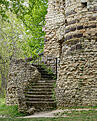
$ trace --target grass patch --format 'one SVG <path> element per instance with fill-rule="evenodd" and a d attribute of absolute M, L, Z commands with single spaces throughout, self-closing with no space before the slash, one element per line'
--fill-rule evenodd
<path fill-rule="evenodd" d="M 60 107 L 57 109 L 64 109 L 62 110 L 69 109 L 91 109 L 89 110 L 93 109 L 97 109 L 97 106 L 72 106 L 74 107 L 70 106 L 72 107 Z"/>
<path fill-rule="evenodd" d="M 4 118 L 0 120 L 1 121 L 97 121 L 97 117 L 96 113 L 94 117 L 94 113 L 92 117 L 88 115 L 86 117 L 82 115 L 78 116 L 71 117 L 67 117 L 61 118 L 62 117 L 54 118 L 32 118 L 26 119 L 12 118 L 5 118 L 4 120 Z M 81 116 L 82 116 L 82 117 L 81 118 Z"/>
<path fill-rule="evenodd" d="M 1 118 L 0 121 L 97 121 L 97 111 L 96 110 L 92 110 L 84 111 L 86 110 L 80 111 L 72 111 L 68 110 L 70 111 L 65 111 L 61 113 L 59 113 L 57 114 L 57 118 L 25 118 L 27 119 L 21 118 Z M 64 116 L 65 115 L 68 117 L 62 117 L 60 116 Z"/>
<path fill-rule="evenodd" d="M 2 118 L 4 119 L 0 119 L 0 121 L 68 121 L 70 120 L 65 120 L 65 118 L 34 118 L 24 119 L 20 119 L 14 118 L 16 119 L 11 118 L 7 119 L 9 118 Z"/>
<path fill-rule="evenodd" d="M 7 106 L 5 103 L 5 99 L 4 98 L 0 98 L 0 116 L 10 117 L 14 117 L 23 116 L 26 114 L 20 113 L 18 111 L 18 106 L 17 105 L 13 106 Z"/>
<path fill-rule="evenodd" d="M 88 120 L 87 119 L 91 121 L 93 121 L 91 120 L 97 121 L 97 111 L 93 110 L 88 110 L 90 111 L 72 111 L 71 113 L 67 113 L 67 116 L 72 117 L 78 118 L 82 120 L 86 120 L 84 119 Z"/>
<path fill-rule="evenodd" d="M 0 121 L 97 121 L 97 111 L 94 109 L 97 107 L 92 107 L 92 109 L 89 108 L 89 110 L 71 110 L 72 108 L 74 109 L 74 107 L 73 107 L 67 111 L 61 112 L 56 114 L 57 117 L 53 118 L 25 118 L 27 119 L 23 118 L 18 118 L 26 115 L 18 112 L 18 107 L 16 106 L 6 106 L 5 101 L 4 97 L 3 99 L 2 97 L 0 100 L 0 116 L 4 116 L 6 116 L 2 118 L 0 117 Z M 61 117 L 65 115 L 67 117 Z M 83 107 L 83 108 L 87 108 L 88 107 Z M 82 109 L 82 107 L 80 108 Z"/>
<path fill-rule="evenodd" d="M 91 110 L 85 111 L 87 110 L 83 110 L 79 111 L 81 110 L 77 111 L 75 110 L 71 111 L 73 110 L 70 110 L 62 112 L 55 114 L 57 117 L 67 116 L 64 118 L 64 121 L 66 120 L 67 121 L 97 121 L 97 110 Z"/>

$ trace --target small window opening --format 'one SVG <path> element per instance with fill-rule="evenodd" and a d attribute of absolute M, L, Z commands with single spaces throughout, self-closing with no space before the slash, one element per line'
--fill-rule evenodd
<path fill-rule="evenodd" d="M 87 2 L 83 2 L 81 3 L 83 8 L 86 8 L 87 6 Z"/>

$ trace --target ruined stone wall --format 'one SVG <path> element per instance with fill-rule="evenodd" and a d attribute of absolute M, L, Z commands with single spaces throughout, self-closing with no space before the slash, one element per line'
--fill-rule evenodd
<path fill-rule="evenodd" d="M 24 110 L 27 110 L 25 99 L 24 91 L 26 87 L 27 88 L 30 84 L 37 82 L 41 77 L 41 76 L 37 69 L 35 68 L 37 67 L 35 67 L 21 59 L 19 60 L 14 60 L 11 62 L 8 76 L 7 90 L 6 97 L 6 104 L 9 105 L 14 105 L 18 104 L 19 108 L 19 111 L 23 111 L 24 113 Z"/>
<path fill-rule="evenodd" d="M 94 1 L 96 0 L 89 2 L 88 0 L 87 5 L 84 0 L 84 2 L 80 0 L 75 0 L 77 1 L 71 0 L 66 0 L 65 2 L 66 7 L 65 8 L 65 19 L 66 17 L 65 30 L 64 41 L 62 45 L 62 54 L 60 62 L 60 68 L 58 71 L 57 89 L 56 93 L 57 97 L 58 106 L 82 106 L 80 105 L 86 106 L 90 105 L 92 106 L 97 105 L 97 1 Z"/>
<path fill-rule="evenodd" d="M 53 56 L 59 57 L 59 56 L 61 52 L 61 41 L 63 41 L 63 38 L 65 31 L 64 32 L 65 24 L 64 26 L 65 20 L 64 13 L 64 9 L 65 3 L 64 5 L 64 0 L 48 0 L 48 12 L 46 16 L 46 21 L 45 30 L 46 34 L 45 39 L 44 56 L 51 56 L 55 57 Z"/>
<path fill-rule="evenodd" d="M 57 81 L 56 94 L 57 102 L 58 106 L 71 106 L 86 105 L 84 106 L 91 105 L 97 105 L 97 53 L 97 0 L 67 0 L 63 1 L 55 0 L 49 0 L 48 3 L 48 12 L 46 18 L 46 27 L 45 25 L 46 36 L 44 52 L 45 55 L 49 55 L 49 54 L 53 56 L 59 57 L 60 63 L 58 66 L 58 77 Z M 57 5 L 57 10 L 56 8 Z"/>
<path fill-rule="evenodd" d="M 74 0 L 66 0 L 65 15 L 66 19 L 65 36 L 65 40 L 63 41 L 73 41 L 73 40 L 77 41 L 81 39 L 82 38 L 86 38 L 86 39 L 90 38 L 91 39 L 97 36 L 97 25 L 96 27 L 97 23 L 97 1 L 94 0 L 94 2 L 87 2 L 85 3 L 80 0 L 72 1 Z"/>
<path fill-rule="evenodd" d="M 93 41 L 87 40 L 83 40 L 78 43 L 73 45 L 71 44 L 67 45 L 65 42 L 65 46 L 69 46 L 67 47 L 69 48 L 67 52 L 64 52 L 64 56 L 61 61 L 60 63 L 60 67 L 58 75 L 57 85 L 56 94 L 58 105 L 59 106 L 82 106 L 88 106 L 88 105 L 92 106 L 97 105 L 97 40 L 91 40 Z"/>
<path fill-rule="evenodd" d="M 59 57 L 58 61 L 58 75 L 56 91 L 56 97 L 58 106 L 65 106 L 63 107 L 70 106 L 80 106 L 97 105 L 97 0 L 87 0 L 89 1 L 81 0 L 64 0 L 52 0 L 48 0 L 48 12 L 46 18 L 46 23 L 45 27 L 46 35 L 44 52 L 44 56 L 48 56 Z M 13 64 L 10 69 L 9 75 L 9 79 L 7 89 L 7 104 L 10 105 L 19 103 L 21 108 L 22 107 L 23 107 L 20 102 L 24 102 L 25 98 L 23 94 L 23 89 L 27 85 L 29 85 L 29 82 L 36 81 L 39 79 L 40 75 L 36 69 L 30 65 L 21 60 L 20 61 L 16 61 L 11 64 Z"/>

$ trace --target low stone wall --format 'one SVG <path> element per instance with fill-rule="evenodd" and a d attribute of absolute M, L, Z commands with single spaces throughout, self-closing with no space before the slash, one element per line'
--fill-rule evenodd
<path fill-rule="evenodd" d="M 27 64 L 24 60 L 20 59 L 21 60 L 14 60 L 11 62 L 8 76 L 7 90 L 6 99 L 6 104 L 9 105 L 14 105 L 18 104 L 19 108 L 19 112 L 20 110 L 21 112 L 27 110 L 25 99 L 24 91 L 26 87 L 27 88 L 30 84 L 37 82 L 41 77 L 40 73 L 38 72 L 37 68 L 28 63 Z"/>

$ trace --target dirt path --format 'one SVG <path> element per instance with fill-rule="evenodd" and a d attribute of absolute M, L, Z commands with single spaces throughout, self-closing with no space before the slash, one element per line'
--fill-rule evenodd
<path fill-rule="evenodd" d="M 33 118 L 46 117 L 55 117 L 55 114 L 61 112 L 63 112 L 63 110 L 53 110 L 55 111 L 45 112 L 35 113 L 35 114 L 28 116 L 22 117 L 25 118 Z"/>
<path fill-rule="evenodd" d="M 62 113 L 66 112 L 77 111 L 86 111 L 93 110 L 97 110 L 97 109 L 93 109 L 89 108 L 91 109 L 71 109 L 59 110 L 55 110 L 47 112 L 42 112 L 33 114 L 33 115 L 22 117 L 20 118 L 34 118 L 47 117 L 67 117 L 66 114 L 62 115 Z"/>

